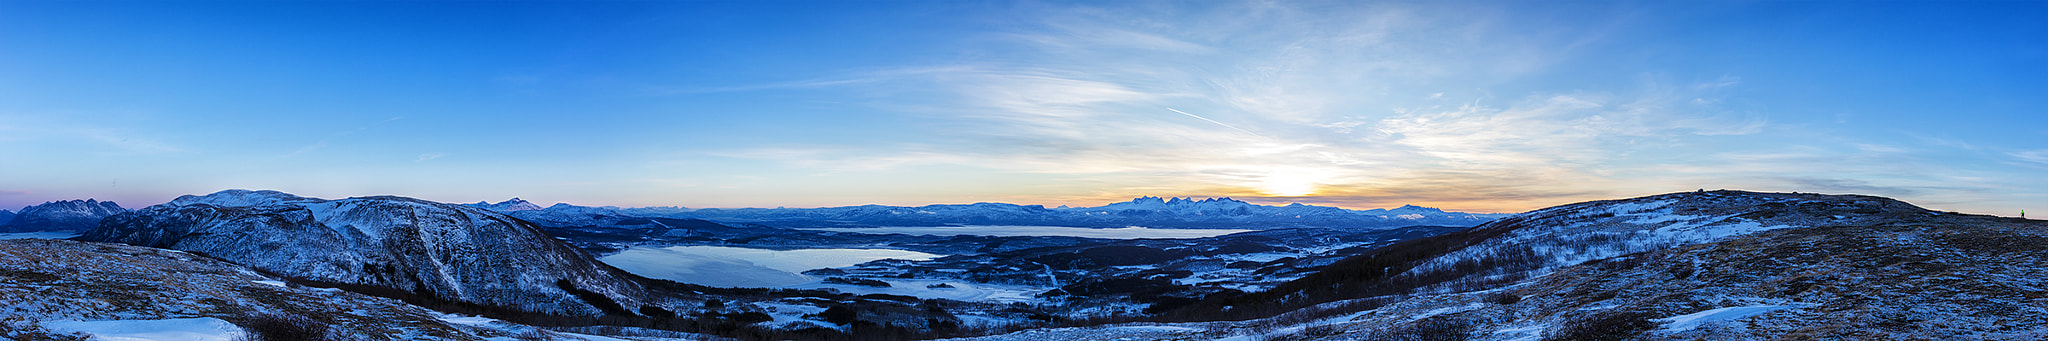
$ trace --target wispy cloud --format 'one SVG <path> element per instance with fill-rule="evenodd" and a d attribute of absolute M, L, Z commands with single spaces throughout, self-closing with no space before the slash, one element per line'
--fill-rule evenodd
<path fill-rule="evenodd" d="M 185 153 L 189 151 L 186 147 L 166 141 L 161 134 L 156 134 L 124 122 L 84 122 L 67 119 L 68 115 L 12 115 L 0 114 L 0 119 L 8 122 L 0 125 L 0 142 L 19 141 L 27 142 L 50 141 L 80 142 L 104 147 L 106 152 L 125 154 L 160 155 Z"/>
<path fill-rule="evenodd" d="M 327 141 L 323 140 L 313 144 L 307 145 L 287 153 L 279 155 L 277 158 L 283 159 L 284 158 L 291 158 L 306 154 L 325 148 L 330 144 Z"/>
<path fill-rule="evenodd" d="M 2042 150 L 2034 150 L 2022 151 L 2007 153 L 2009 155 L 2018 159 L 2021 161 L 2043 165 L 2048 165 L 2048 149 Z"/>
<path fill-rule="evenodd" d="M 668 85 L 651 87 L 649 92 L 655 95 L 681 95 L 773 90 L 808 89 L 870 84 L 945 73 L 951 73 L 972 71 L 965 66 L 930 66 L 887 69 L 854 73 L 850 75 L 757 84 L 727 85 Z"/>
<path fill-rule="evenodd" d="M 1920 146 L 1844 141 L 1784 124 L 1725 99 L 1744 90 L 1745 79 L 1733 73 L 1705 80 L 1675 81 L 1650 71 L 1632 82 L 1583 82 L 1588 88 L 1504 87 L 1531 75 L 1569 79 L 1557 69 L 1629 24 L 1629 17 L 1580 25 L 1529 25 L 1508 10 L 1403 4 L 1252 2 L 1200 8 L 1145 9 L 1057 8 L 1017 17 L 1010 31 L 989 35 L 984 47 L 1005 52 L 1000 61 L 974 61 L 889 75 L 940 96 L 910 112 L 929 123 L 941 141 L 858 147 L 770 147 L 724 152 L 720 156 L 775 161 L 820 172 L 857 171 L 914 172 L 931 167 L 977 167 L 999 172 L 1066 175 L 1100 180 L 1094 191 L 1051 195 L 1070 200 L 1116 200 L 1132 195 L 1221 195 L 1272 203 L 1293 201 L 1367 207 L 1419 204 L 1478 211 L 1517 211 L 1568 202 L 1706 188 L 1862 192 L 1962 201 L 1943 194 L 1987 190 L 1980 176 L 1925 159 Z M 2025 163 L 2048 164 L 2048 152 L 2011 153 Z M 766 86 L 799 87 L 841 85 L 836 78 Z M 1921 137 L 1933 144 L 1974 149 L 1966 143 Z"/>
<path fill-rule="evenodd" d="M 1372 205 L 1428 202 L 1468 208 L 1510 210 L 1527 208 L 1527 200 L 1605 194 L 1622 182 L 1603 178 L 1603 167 L 1631 140 L 1757 133 L 1767 124 L 1757 118 L 1713 112 L 1713 105 L 1687 103 L 1738 83 L 1733 76 L 1697 86 L 1538 94 L 1497 108 L 1474 104 L 1493 95 L 1469 90 L 1465 82 L 1485 83 L 1541 70 L 1586 41 L 1580 35 L 1540 33 L 1502 25 L 1496 13 L 1461 13 L 1396 5 L 1317 6 L 1259 3 L 1158 16 L 1129 17 L 1126 12 L 1084 8 L 1053 10 L 1019 23 L 1020 31 L 998 35 L 1026 51 L 1003 63 L 968 64 L 916 73 L 952 95 L 950 106 L 921 112 L 947 129 L 938 133 L 957 143 L 851 149 L 763 148 L 725 153 L 721 156 L 782 161 L 796 166 L 838 170 L 885 170 L 944 164 L 980 167 L 1013 172 L 1116 176 L 1125 188 Z M 774 86 L 831 85 L 833 80 Z"/>
<path fill-rule="evenodd" d="M 441 158 L 449 155 L 445 153 L 425 153 L 418 156 L 415 161 L 417 163 Z"/>

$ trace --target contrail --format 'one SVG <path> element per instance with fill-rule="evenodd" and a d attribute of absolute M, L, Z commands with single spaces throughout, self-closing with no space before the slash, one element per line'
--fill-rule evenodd
<path fill-rule="evenodd" d="M 1168 107 L 1165 109 L 1181 114 L 1199 119 L 1225 127 L 1258 137 L 1262 137 L 1264 136 L 1239 128 L 1217 121 L 1182 111 Z"/>

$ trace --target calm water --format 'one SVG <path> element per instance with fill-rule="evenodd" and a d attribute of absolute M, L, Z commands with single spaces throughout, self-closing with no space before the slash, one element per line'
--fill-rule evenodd
<path fill-rule="evenodd" d="M 641 246 L 600 258 L 603 262 L 638 275 L 687 283 L 724 287 L 781 287 L 815 282 L 819 279 L 798 273 L 806 270 L 847 266 L 882 259 L 928 260 L 941 255 L 910 251 L 881 249 L 823 249 L 773 250 L 709 246 L 685 246 L 651 247 Z"/>
<path fill-rule="evenodd" d="M 1063 236 L 1114 239 L 1130 239 L 1151 238 L 1170 239 L 1199 238 L 1253 231 L 1232 229 L 1160 229 L 1141 227 L 1109 228 L 1092 228 L 1049 226 L 903 226 L 864 228 L 814 228 L 809 230 L 878 234 L 896 233 L 914 235 L 937 235 L 941 236 L 962 235 L 995 236 Z"/>

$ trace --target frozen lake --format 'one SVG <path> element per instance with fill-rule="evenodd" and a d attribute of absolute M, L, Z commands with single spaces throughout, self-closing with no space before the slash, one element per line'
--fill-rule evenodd
<path fill-rule="evenodd" d="M 881 249 L 821 249 L 773 250 L 710 246 L 685 246 L 651 247 L 642 246 L 631 248 L 617 254 L 601 257 L 599 260 L 628 272 L 648 277 L 702 285 L 724 287 L 782 287 L 814 283 L 821 279 L 799 273 L 806 270 L 849 266 L 870 261 L 884 259 L 927 260 L 941 256 L 921 252 Z"/>
<path fill-rule="evenodd" d="M 31 238 L 52 239 L 64 239 L 79 236 L 81 233 L 71 232 L 55 231 L 57 232 L 36 232 L 14 233 L 0 233 L 0 239 L 27 239 Z"/>
<path fill-rule="evenodd" d="M 803 275 L 802 271 L 821 268 L 843 267 L 880 259 L 926 260 L 942 256 L 912 251 L 880 249 L 821 249 L 773 250 L 709 246 L 632 247 L 618 254 L 601 257 L 600 261 L 641 276 L 709 286 L 820 289 L 830 289 L 857 294 L 882 293 L 930 298 L 940 298 L 967 301 L 1021 302 L 1031 300 L 1034 295 L 1046 289 L 1038 287 L 973 283 L 963 281 L 920 279 L 877 279 L 890 283 L 892 287 L 884 288 L 822 283 L 823 277 Z M 942 282 L 954 288 L 926 288 Z"/>
<path fill-rule="evenodd" d="M 964 235 L 993 236 L 1063 236 L 1112 239 L 1139 239 L 1143 238 L 1170 239 L 1202 238 L 1244 232 L 1250 232 L 1255 230 L 1225 229 L 1161 229 L 1141 227 L 1109 228 L 1093 228 L 1050 226 L 1016 226 L 971 225 L 967 226 L 900 226 L 865 228 L 812 228 L 806 230 L 814 230 L 876 234 L 887 234 L 894 233 L 914 235 L 936 235 L 941 236 Z"/>

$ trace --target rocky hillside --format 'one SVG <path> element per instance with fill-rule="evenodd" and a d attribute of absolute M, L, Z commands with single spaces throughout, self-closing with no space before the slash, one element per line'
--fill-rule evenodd
<path fill-rule="evenodd" d="M 1489 291 L 1418 297 L 1333 326 L 1346 330 L 1380 332 L 1422 329 L 1431 324 L 1460 326 L 1475 339 L 1572 339 L 1600 333 L 1620 339 L 1672 340 L 1817 339 L 1904 340 L 1910 339 L 2037 340 L 2048 338 L 2048 260 L 2048 222 L 1946 214 L 1934 214 L 1871 224 L 1831 225 L 1763 232 L 1718 242 L 1688 245 L 1590 261 L 1522 284 Z"/>
<path fill-rule="evenodd" d="M 92 199 L 55 201 L 26 207 L 5 222 L 4 226 L 0 226 L 0 232 L 70 231 L 90 229 L 95 226 L 105 217 L 127 212 L 129 211 L 110 201 L 99 201 Z"/>
<path fill-rule="evenodd" d="M 192 253 L 125 245 L 37 239 L 0 240 L 0 303 L 0 335 L 13 340 L 75 340 L 84 335 L 75 329 L 150 331 L 164 326 L 211 322 L 228 326 L 215 337 L 264 332 L 291 331 L 291 337 L 301 339 L 324 338 L 330 340 L 449 340 L 524 339 L 581 340 L 586 338 L 475 318 L 446 315 L 392 300 L 337 290 L 312 288 L 291 284 L 238 265 Z"/>
<path fill-rule="evenodd" d="M 1162 316 L 1168 320 L 1201 321 L 1265 318 L 1236 323 L 1176 324 L 1173 337 L 1255 337 L 1300 340 L 1522 340 L 1983 339 L 2038 340 L 2048 333 L 2048 257 L 2048 222 L 1930 211 L 1889 198 L 1849 195 L 1701 191 L 1566 205 L 1517 215 L 1468 230 L 1390 245 L 1328 266 L 1325 270 L 1265 291 L 1209 300 Z M 1089 338 L 1109 335 L 1078 329 L 1053 331 L 1064 337 Z"/>
<path fill-rule="evenodd" d="M 574 315 L 629 314 L 646 296 L 643 286 L 624 273 L 594 260 L 591 255 L 566 245 L 528 223 L 489 210 L 399 197 L 364 197 L 334 200 L 300 197 L 278 192 L 231 190 L 203 196 L 183 196 L 169 203 L 111 217 L 77 240 L 121 243 L 204 253 L 261 270 L 306 280 L 373 287 L 449 300 L 538 312 Z"/>

